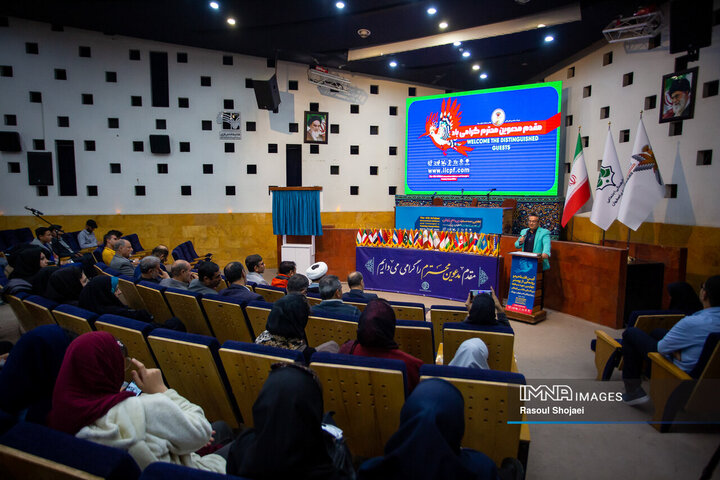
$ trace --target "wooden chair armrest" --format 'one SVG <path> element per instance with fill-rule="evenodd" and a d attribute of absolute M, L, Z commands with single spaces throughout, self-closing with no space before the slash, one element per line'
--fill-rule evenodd
<path fill-rule="evenodd" d="M 652 363 L 652 374 L 651 379 L 657 379 L 655 378 L 666 379 L 675 378 L 680 381 L 685 380 L 692 380 L 692 377 L 658 352 L 652 352 L 648 354 L 648 356 Z"/>
<path fill-rule="evenodd" d="M 443 343 L 441 342 L 438 347 L 435 362 L 435 364 L 440 365 L 444 364 L 443 363 Z"/>

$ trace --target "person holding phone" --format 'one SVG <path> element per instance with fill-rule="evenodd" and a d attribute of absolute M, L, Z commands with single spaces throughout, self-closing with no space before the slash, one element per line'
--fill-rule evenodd
<path fill-rule="evenodd" d="M 522 230 L 519 238 L 515 243 L 515 247 L 520 249 L 525 252 L 537 253 L 541 255 L 543 267 L 543 271 L 550 269 L 549 259 L 551 252 L 551 246 L 550 231 L 539 226 L 540 219 L 538 214 L 534 213 L 529 213 L 527 222 L 528 227 Z"/>
<path fill-rule="evenodd" d="M 475 296 L 472 290 L 469 293 L 465 305 L 468 310 L 468 316 L 463 322 L 478 325 L 499 325 L 510 326 L 503 307 L 496 295 L 493 288 L 491 287 L 490 293 L 481 293 Z"/>

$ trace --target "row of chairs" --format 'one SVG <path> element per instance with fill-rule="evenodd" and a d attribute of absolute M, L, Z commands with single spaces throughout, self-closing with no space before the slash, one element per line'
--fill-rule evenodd
<path fill-rule="evenodd" d="M 8 250 L 12 247 L 19 244 L 29 243 L 34 239 L 34 235 L 31 229 L 26 227 L 27 228 L 12 229 L 0 230 L 0 252 L 4 252 Z"/>

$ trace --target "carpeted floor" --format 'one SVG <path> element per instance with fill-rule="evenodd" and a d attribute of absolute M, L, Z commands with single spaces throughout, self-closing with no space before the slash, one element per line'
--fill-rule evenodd
<path fill-rule="evenodd" d="M 680 433 L 659 433 L 652 426 L 642 423 L 629 424 L 532 425 L 527 476 L 528 480 L 591 479 L 697 479 L 720 443 L 720 434 Z M 621 332 L 555 311 L 549 311 L 547 320 L 535 326 L 511 321 L 516 337 L 515 352 L 519 369 L 530 382 L 534 379 L 563 380 L 567 382 L 590 381 L 595 378 L 594 358 L 589 345 L 596 329 L 602 329 L 618 339 Z M 16 340 L 21 332 L 9 305 L 1 305 L 0 310 L 0 340 Z M 651 405 L 637 408 L 617 402 L 611 406 L 619 419 L 642 422 L 651 418 Z M 428 306 L 435 304 L 460 305 L 460 303 L 432 298 L 382 292 L 375 292 L 390 300 L 421 302 Z M 616 371 L 613 384 L 620 388 L 619 375 Z M 712 478 L 720 478 L 720 467 Z"/>

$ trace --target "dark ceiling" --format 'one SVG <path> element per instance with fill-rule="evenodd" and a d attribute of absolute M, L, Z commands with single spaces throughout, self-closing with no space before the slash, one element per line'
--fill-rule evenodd
<path fill-rule="evenodd" d="M 452 90 L 470 90 L 526 83 L 604 37 L 601 31 L 614 17 L 631 15 L 639 2 L 635 0 L 530 0 L 523 4 L 515 0 L 344 0 L 345 8 L 341 10 L 335 6 L 337 0 L 217 0 L 221 7 L 216 11 L 209 7 L 210 0 L 72 0 L 5 0 L 0 8 L 0 15 L 36 20 L 60 25 L 177 44 L 278 59 L 405 80 Z M 460 47 L 445 45 L 349 62 L 347 58 L 348 50 L 428 36 L 520 18 L 579 2 L 582 20 L 555 26 L 464 42 Z M 370 29 L 371 35 L 363 40 L 357 33 L 360 28 Z M 440 30 L 438 23 L 444 20 L 450 25 L 446 30 Z M 227 24 L 226 18 L 232 16 L 237 22 L 234 27 Z M 432 6 L 438 10 L 436 14 L 428 16 L 427 9 Z M 556 39 L 548 44 L 543 40 L 549 33 Z M 467 59 L 461 56 L 461 48 L 472 53 Z M 398 62 L 396 69 L 389 66 L 390 58 Z M 480 70 L 472 70 L 472 64 L 480 64 Z M 484 72 L 488 75 L 483 81 L 478 75 Z"/>

